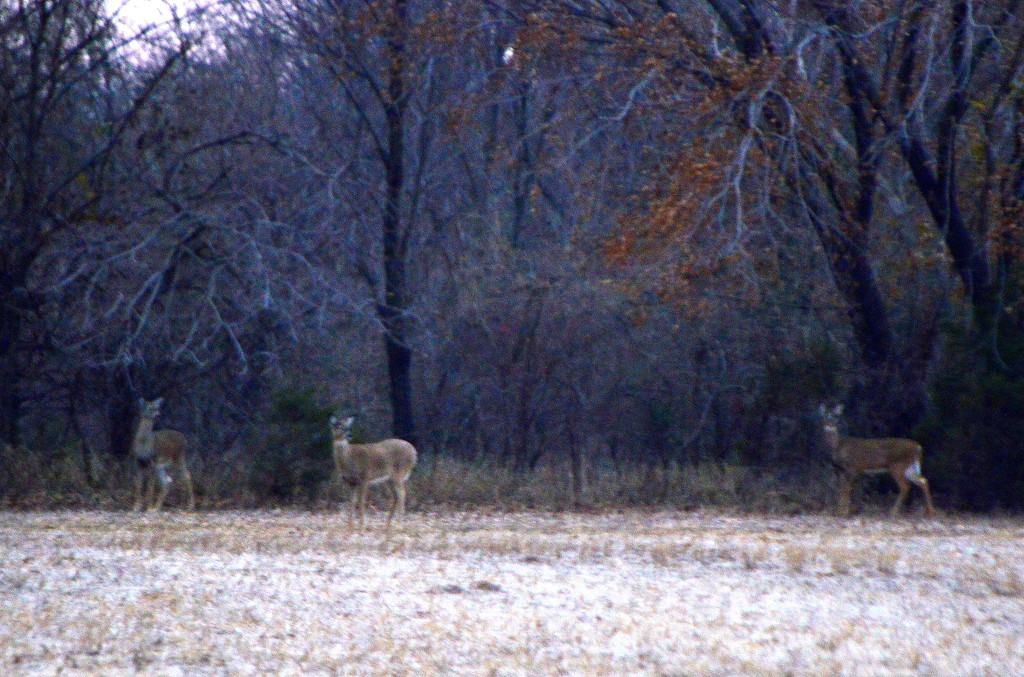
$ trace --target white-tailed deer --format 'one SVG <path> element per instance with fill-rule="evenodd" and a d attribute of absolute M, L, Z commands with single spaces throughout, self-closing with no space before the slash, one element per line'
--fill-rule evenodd
<path fill-rule="evenodd" d="M 354 444 L 350 441 L 353 417 L 340 421 L 333 416 L 330 420 L 333 440 L 333 455 L 340 480 L 353 489 L 350 523 L 354 525 L 356 514 L 360 516 L 360 526 L 365 523 L 366 498 L 371 485 L 385 483 L 390 486 L 393 497 L 385 528 L 389 529 L 396 511 L 400 519 L 404 513 L 406 493 L 405 485 L 417 460 L 417 452 L 411 443 L 400 439 L 388 439 L 374 443 Z"/>
<path fill-rule="evenodd" d="M 188 510 L 195 510 L 195 501 L 191 476 L 186 465 L 185 454 L 187 443 L 185 435 L 175 430 L 153 430 L 154 420 L 164 399 L 160 398 L 152 401 L 140 400 L 140 419 L 133 442 L 132 451 L 137 464 L 135 476 L 135 499 L 134 510 L 141 510 L 145 504 L 148 511 L 160 510 L 173 481 L 168 468 L 176 466 L 188 497 Z M 161 487 L 154 502 L 153 495 L 157 483 Z"/>
<path fill-rule="evenodd" d="M 833 462 L 840 472 L 840 488 L 839 507 L 841 514 L 848 515 L 850 511 L 851 494 L 855 480 L 862 474 L 889 473 L 899 485 L 899 494 L 891 511 L 892 516 L 897 515 L 910 490 L 911 482 L 921 488 L 926 500 L 926 512 L 930 515 L 934 510 L 928 482 L 922 474 L 921 467 L 923 452 L 921 445 L 915 441 L 903 438 L 881 438 L 869 439 L 849 437 L 840 434 L 838 429 L 844 407 L 840 404 L 830 407 L 822 403 L 819 409 L 822 420 L 823 431 Z"/>

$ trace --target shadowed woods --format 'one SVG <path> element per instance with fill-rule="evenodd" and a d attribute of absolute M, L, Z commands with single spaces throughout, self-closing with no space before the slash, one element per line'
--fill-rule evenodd
<path fill-rule="evenodd" d="M 1000 513 L 1024 506 L 1024 26 L 1024 5 L 1012 1 L 871 3 L 653 0 L 452 2 L 437 0 L 271 0 L 188 4 L 175 20 L 131 28 L 102 0 L 28 0 L 0 4 L 0 505 L 7 507 L 187 508 L 334 507 L 353 489 L 354 521 L 376 502 L 393 515 L 440 505 L 596 510 L 638 506 L 796 514 L 848 509 Z M 407 482 L 399 458 L 391 439 L 407 440 L 417 455 Z M 821 402 L 843 403 L 842 421 L 822 427 Z M 331 433 L 333 415 L 356 417 L 350 435 Z"/>

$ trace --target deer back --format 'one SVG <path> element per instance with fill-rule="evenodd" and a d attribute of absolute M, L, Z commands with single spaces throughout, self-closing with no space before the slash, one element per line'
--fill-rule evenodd
<path fill-rule="evenodd" d="M 840 436 L 834 455 L 835 460 L 848 471 L 861 472 L 888 469 L 893 466 L 908 465 L 922 458 L 922 446 L 913 440 L 902 438 L 883 438 L 869 439 Z"/>
<path fill-rule="evenodd" d="M 334 449 L 336 462 L 339 472 L 348 483 L 368 483 L 390 478 L 405 481 L 417 461 L 417 454 L 412 444 L 400 439 L 388 439 L 373 443 L 355 444 L 342 440 L 336 440 Z"/>
<path fill-rule="evenodd" d="M 155 431 L 153 434 L 153 449 L 156 460 L 159 463 L 177 462 L 183 457 L 187 444 L 187 439 L 184 434 L 176 430 L 168 429 Z"/>

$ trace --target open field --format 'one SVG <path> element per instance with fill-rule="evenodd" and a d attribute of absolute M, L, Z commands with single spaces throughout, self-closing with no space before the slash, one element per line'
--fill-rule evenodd
<path fill-rule="evenodd" d="M 329 513 L 259 512 L 141 515 L 110 512 L 0 513 L 0 675 L 438 674 L 469 675 L 1024 675 L 1024 522 L 1013 520 L 944 517 L 935 521 L 864 518 L 841 521 L 822 516 L 782 518 L 735 517 L 709 513 L 503 514 L 414 514 L 385 541 L 379 514 L 366 533 L 349 534 L 345 517 Z"/>

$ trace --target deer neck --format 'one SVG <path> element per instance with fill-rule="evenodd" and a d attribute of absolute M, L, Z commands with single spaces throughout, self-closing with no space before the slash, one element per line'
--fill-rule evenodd
<path fill-rule="evenodd" d="M 823 428 L 823 433 L 825 441 L 833 457 L 838 456 L 841 444 L 842 436 L 839 432 L 838 427 L 833 424 L 826 424 Z"/>
<path fill-rule="evenodd" d="M 153 436 L 154 419 L 150 417 L 144 417 L 140 419 L 134 440 L 133 448 L 135 457 L 139 459 L 148 459 L 154 455 Z"/>
<path fill-rule="evenodd" d="M 343 437 L 336 439 L 335 444 L 336 449 L 339 456 L 346 464 L 351 460 L 351 444 L 347 438 L 348 437 Z"/>

